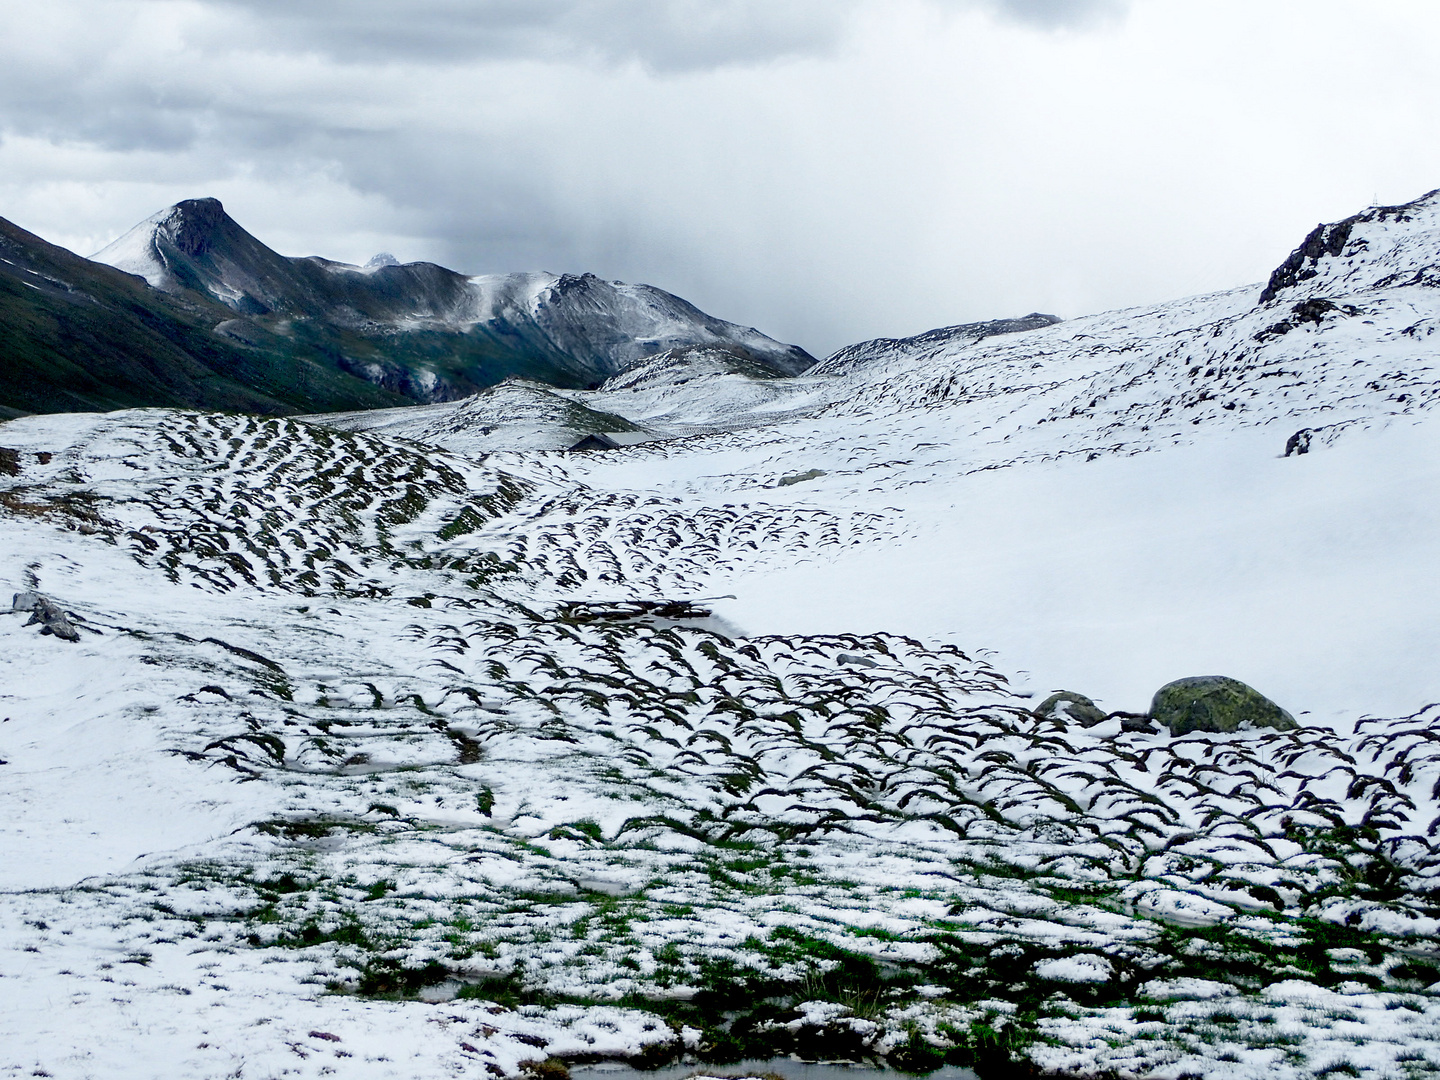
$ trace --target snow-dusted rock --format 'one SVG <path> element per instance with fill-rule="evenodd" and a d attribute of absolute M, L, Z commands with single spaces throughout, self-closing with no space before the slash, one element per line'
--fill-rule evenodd
<path fill-rule="evenodd" d="M 68 614 L 50 598 L 31 591 L 14 594 L 11 612 L 31 614 L 25 626 L 40 624 L 40 634 L 52 635 L 66 641 L 77 642 L 80 637 Z"/>
<path fill-rule="evenodd" d="M 1036 716 L 1043 719 L 1058 718 L 1071 720 L 1084 727 L 1092 727 L 1107 720 L 1107 714 L 1096 706 L 1091 699 L 1083 695 L 1068 691 L 1058 691 L 1045 699 L 1034 711 Z"/>
<path fill-rule="evenodd" d="M 1221 733 L 1257 728 L 1269 728 L 1282 731 L 1294 729 L 1299 726 L 1291 714 L 1243 682 L 1224 676 L 1195 676 L 1172 681 L 1156 692 L 1150 708 L 1150 715 L 1174 735 L 1184 735 L 1194 731 Z"/>

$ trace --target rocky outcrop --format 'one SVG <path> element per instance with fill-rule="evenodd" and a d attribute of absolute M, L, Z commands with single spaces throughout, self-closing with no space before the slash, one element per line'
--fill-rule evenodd
<path fill-rule="evenodd" d="M 1318 225 L 1272 274 L 1259 299 L 1263 305 L 1273 299 L 1282 291 L 1317 275 L 1316 262 L 1327 256 L 1334 257 L 1341 254 L 1349 240 L 1352 229 L 1362 215 L 1355 215 L 1340 222 Z"/>
<path fill-rule="evenodd" d="M 1198 676 L 1179 679 L 1165 685 L 1155 694 L 1150 711 L 1150 716 L 1176 736 L 1196 731 L 1218 733 L 1254 728 L 1292 730 L 1299 726 L 1291 714 L 1243 682 L 1224 676 Z"/>
<path fill-rule="evenodd" d="M 1353 255 L 1371 249 L 1371 241 L 1382 239 L 1374 234 L 1375 226 L 1390 222 L 1406 223 L 1433 212 L 1433 205 L 1440 190 L 1430 192 L 1408 203 L 1389 206 L 1375 206 L 1338 222 L 1317 225 L 1279 267 L 1274 270 L 1259 298 L 1259 304 L 1267 304 L 1285 291 L 1321 275 L 1327 260 L 1336 260 L 1348 250 Z M 1435 284 L 1434 263 L 1418 269 L 1406 284 Z M 1398 280 L 1387 283 L 1399 284 Z"/>

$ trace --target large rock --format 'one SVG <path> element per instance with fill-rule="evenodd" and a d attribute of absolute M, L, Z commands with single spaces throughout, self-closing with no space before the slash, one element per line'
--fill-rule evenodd
<path fill-rule="evenodd" d="M 12 601 L 12 613 L 30 613 L 31 617 L 25 625 L 41 624 L 41 634 L 52 635 L 66 641 L 79 642 L 79 635 L 71 621 L 69 614 L 51 599 L 32 591 L 16 593 Z"/>
<path fill-rule="evenodd" d="M 1198 676 L 1179 679 L 1165 685 L 1155 694 L 1150 711 L 1150 716 L 1177 736 L 1193 732 L 1232 732 L 1246 727 L 1291 730 L 1300 726 L 1291 714 L 1243 682 L 1224 676 Z"/>
<path fill-rule="evenodd" d="M 1109 716 L 1086 696 L 1074 692 L 1058 691 L 1049 696 L 1033 711 L 1035 716 L 1041 719 L 1066 719 L 1076 722 L 1085 727 L 1091 727 L 1106 720 Z"/>

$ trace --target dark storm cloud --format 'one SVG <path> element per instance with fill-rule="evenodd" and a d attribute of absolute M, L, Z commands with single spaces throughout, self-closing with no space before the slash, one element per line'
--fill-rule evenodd
<path fill-rule="evenodd" d="M 204 0 L 186 5 L 154 0 L 112 3 L 79 1 L 64 6 L 71 19 L 65 48 L 34 50 L 22 31 L 0 46 L 0 131 L 82 142 L 112 150 L 178 151 L 222 133 L 237 150 L 293 147 L 314 135 L 302 100 L 293 109 L 264 98 L 226 93 L 216 62 L 243 52 L 257 56 L 317 55 L 355 70 L 388 65 L 483 67 L 488 64 L 532 60 L 564 67 L 637 63 L 653 73 L 673 73 L 762 64 L 788 57 L 829 54 L 842 38 L 857 0 L 555 0 L 410 0 L 402 5 L 389 0 Z M 176 13 L 175 31 L 185 46 L 164 65 L 131 64 L 124 42 L 140 26 L 156 25 L 167 8 Z M 154 34 L 136 52 L 154 48 Z"/>
<path fill-rule="evenodd" d="M 21 33 L 0 49 L 0 131 L 83 142 L 113 150 L 179 151 L 222 133 L 236 150 L 296 147 L 314 134 L 303 110 L 225 92 L 211 83 L 206 69 L 214 60 L 238 53 L 321 56 L 355 69 L 385 65 L 468 66 L 530 60 L 565 66 L 637 63 L 653 73 L 680 73 L 760 65 L 787 58 L 830 55 L 844 38 L 861 0 L 551 0 L 410 0 L 402 5 L 389 0 L 205 0 L 185 5 L 156 0 L 108 3 L 82 1 L 65 5 L 73 19 L 65 49 L 34 51 Z M 1125 12 L 1130 0 L 921 0 L 954 12 L 980 9 L 1008 21 L 1041 28 L 1081 26 Z M 160 67 L 130 64 L 116 46 L 148 15 L 153 24 L 167 8 L 190 13 L 176 24 L 185 49 Z"/>
<path fill-rule="evenodd" d="M 455 62 L 486 58 L 596 59 L 606 62 L 637 61 L 654 70 L 687 70 L 759 63 L 787 56 L 828 52 L 840 38 L 852 0 L 589 0 L 414 0 L 400 5 L 388 0 L 317 0 L 299 5 L 290 0 L 217 0 L 220 5 L 254 15 L 251 32 L 261 32 L 269 44 L 313 49 L 343 60 L 406 59 Z"/>
<path fill-rule="evenodd" d="M 11 7 L 0 43 L 0 214 L 75 249 L 92 252 L 144 217 L 178 199 L 214 194 L 259 237 L 282 251 L 363 261 L 380 249 L 474 273 L 529 269 L 584 271 L 666 287 L 710 311 L 821 352 L 860 338 L 1039 310 L 1069 314 L 1222 286 L 1267 272 L 1319 216 L 1343 216 L 1383 187 L 1385 166 L 1364 140 L 1395 147 L 1408 163 L 1393 202 L 1434 185 L 1423 95 L 1407 83 L 1437 65 L 1395 61 L 1400 14 L 1357 46 L 1350 0 L 1180 0 L 271 0 L 53 0 Z M 1298 86 L 1320 103 L 1278 128 L 1253 106 Z M 1341 134 L 1360 145 L 1325 170 L 1296 169 Z M 1317 80 L 1313 58 L 1343 38 L 1354 62 Z M 1215 222 L 1224 242 L 1194 230 L 1196 217 Z M 1426 0 L 1383 0 L 1419 11 Z"/>

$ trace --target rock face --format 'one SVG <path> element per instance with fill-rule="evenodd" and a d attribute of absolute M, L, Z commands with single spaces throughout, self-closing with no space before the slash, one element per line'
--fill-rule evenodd
<path fill-rule="evenodd" d="M 1356 273 L 1367 274 L 1382 271 L 1373 281 L 1383 286 L 1395 284 L 1434 286 L 1440 281 L 1433 255 L 1433 236 L 1425 239 L 1419 249 L 1411 245 L 1423 232 L 1433 233 L 1439 189 L 1403 205 L 1376 206 L 1338 222 L 1318 225 L 1272 274 L 1258 301 L 1264 306 L 1290 290 L 1307 290 L 1328 280 L 1335 284 Z M 1407 264 L 1398 276 L 1391 277 L 1392 252 Z M 1403 237 L 1397 246 L 1394 237 Z M 1396 233 L 1395 226 L 1405 227 Z"/>
<path fill-rule="evenodd" d="M 1291 714 L 1243 682 L 1224 676 L 1200 676 L 1180 679 L 1165 685 L 1155 694 L 1150 711 L 1151 717 L 1177 736 L 1193 732 L 1232 732 L 1245 727 L 1266 727 L 1278 730 L 1291 730 L 1299 726 Z"/>
<path fill-rule="evenodd" d="M 1041 719 L 1064 718 L 1074 721 L 1085 727 L 1091 727 L 1106 720 L 1109 716 L 1085 695 L 1067 691 L 1059 691 L 1049 696 L 1034 710 L 1034 714 Z"/>

